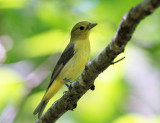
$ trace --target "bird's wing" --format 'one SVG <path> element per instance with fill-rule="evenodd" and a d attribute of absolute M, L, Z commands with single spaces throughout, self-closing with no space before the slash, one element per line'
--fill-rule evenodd
<path fill-rule="evenodd" d="M 52 74 L 50 83 L 47 89 L 48 90 L 50 86 L 51 86 L 55 79 L 63 68 L 68 61 L 73 57 L 74 53 L 74 44 L 72 43 L 71 45 L 70 42 L 62 54 L 56 65 L 54 70 Z"/>

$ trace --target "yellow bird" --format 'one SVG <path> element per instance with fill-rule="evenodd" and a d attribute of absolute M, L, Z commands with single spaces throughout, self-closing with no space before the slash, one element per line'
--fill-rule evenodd
<path fill-rule="evenodd" d="M 41 101 L 33 113 L 35 116 L 38 112 L 38 118 L 40 118 L 41 114 L 42 114 L 45 107 L 49 101 L 57 92 L 63 85 L 74 80 L 81 74 L 84 69 L 87 62 L 89 61 L 90 57 L 90 45 L 89 38 L 90 30 L 98 24 L 96 23 L 92 23 L 85 21 L 83 21 L 76 24 L 71 31 L 71 38 L 69 43 L 65 49 L 56 65 L 54 70 L 52 74 L 50 83 L 46 91 L 46 92 Z"/>

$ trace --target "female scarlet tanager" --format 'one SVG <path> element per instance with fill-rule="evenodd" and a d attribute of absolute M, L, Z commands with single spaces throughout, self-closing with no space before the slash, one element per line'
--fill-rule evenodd
<path fill-rule="evenodd" d="M 40 103 L 34 111 L 33 113 L 35 116 L 38 112 L 38 117 L 39 119 L 45 107 L 49 101 L 57 92 L 63 85 L 75 79 L 81 74 L 84 69 L 87 62 L 89 61 L 90 57 L 90 45 L 89 38 L 90 30 L 98 24 L 96 23 L 91 23 L 86 21 L 82 21 L 82 22 L 77 23 L 73 28 L 71 32 L 71 39 L 69 43 L 65 49 L 55 67 L 54 71 L 53 71 L 50 83 L 47 89 L 45 94 L 42 99 Z"/>

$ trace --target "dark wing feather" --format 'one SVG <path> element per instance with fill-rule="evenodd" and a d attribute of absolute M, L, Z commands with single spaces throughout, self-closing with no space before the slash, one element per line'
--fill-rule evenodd
<path fill-rule="evenodd" d="M 49 89 L 49 88 L 52 84 L 55 79 L 58 75 L 67 62 L 73 57 L 74 53 L 74 44 L 72 43 L 71 45 L 70 42 L 62 54 L 60 58 L 57 63 L 57 65 L 56 65 L 52 74 L 50 83 L 47 89 Z"/>

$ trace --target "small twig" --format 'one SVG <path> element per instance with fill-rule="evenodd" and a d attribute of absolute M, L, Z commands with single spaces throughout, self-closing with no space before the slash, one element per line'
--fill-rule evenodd
<path fill-rule="evenodd" d="M 111 64 L 115 65 L 114 64 L 119 62 L 123 60 L 125 57 L 122 57 L 122 58 L 116 61 L 111 63 Z"/>

